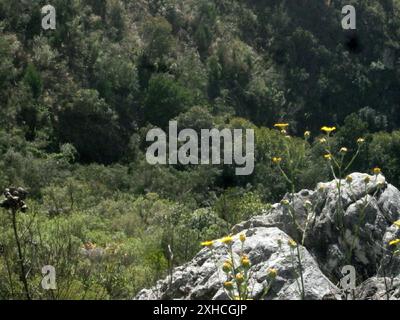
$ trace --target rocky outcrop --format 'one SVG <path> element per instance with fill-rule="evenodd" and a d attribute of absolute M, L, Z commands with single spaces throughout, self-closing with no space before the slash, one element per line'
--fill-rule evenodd
<path fill-rule="evenodd" d="M 304 282 L 305 299 L 400 299 L 400 261 L 388 243 L 394 239 L 400 238 L 400 228 L 392 224 L 400 218 L 400 190 L 387 183 L 383 175 L 371 176 L 355 172 L 345 181 L 334 180 L 330 182 L 318 184 L 315 190 L 303 190 L 293 195 L 287 194 L 281 203 L 273 205 L 270 211 L 235 226 L 232 231 L 234 235 L 233 251 L 237 256 L 242 246 L 237 234 L 245 234 L 247 239 L 244 245 L 244 251 L 251 261 L 251 280 L 252 296 L 256 299 L 299 299 L 299 266 L 287 241 L 291 239 L 304 244 L 300 248 Z M 205 248 L 199 252 L 193 260 L 175 269 L 171 278 L 159 281 L 154 288 L 141 290 L 136 299 L 226 299 L 227 297 L 221 285 L 225 276 L 220 268 L 227 255 L 225 245 L 217 242 L 213 249 Z M 342 267 L 348 265 L 355 266 L 357 288 L 346 293 L 341 289 L 339 284 L 342 277 Z M 267 268 L 278 269 L 278 275 L 267 294 L 263 295 L 267 282 Z M 294 210 L 290 210 L 286 200 L 291 201 Z M 294 212 L 297 223 L 291 218 Z"/>

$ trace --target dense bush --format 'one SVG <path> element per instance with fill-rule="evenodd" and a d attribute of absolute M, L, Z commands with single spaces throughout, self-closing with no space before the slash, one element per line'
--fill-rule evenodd
<path fill-rule="evenodd" d="M 0 190 L 12 186 L 23 186 L 29 190 L 29 209 L 26 214 L 18 213 L 17 226 L 23 246 L 31 296 L 38 299 L 130 298 L 141 288 L 151 285 L 171 268 L 188 260 L 198 251 L 200 241 L 228 234 L 232 225 L 266 211 L 291 188 L 313 188 L 316 183 L 330 178 L 329 167 L 323 157 L 325 150 L 319 139 L 321 125 L 335 125 L 339 130 L 330 140 L 333 151 L 343 146 L 355 152 L 360 136 L 365 139 L 358 158 L 351 165 L 351 171 L 365 171 L 378 165 L 391 183 L 400 184 L 400 117 L 397 110 L 400 97 L 399 31 L 400 5 L 398 1 L 351 1 L 357 8 L 357 23 L 363 27 L 352 33 L 340 28 L 341 9 L 346 1 L 246 1 L 110 0 L 93 1 L 53 0 L 57 13 L 57 29 L 45 31 L 40 28 L 40 9 L 46 1 L 1 0 L 0 8 Z M 177 120 L 180 128 L 207 129 L 211 128 L 254 129 L 256 138 L 255 170 L 251 176 L 235 176 L 233 166 L 151 166 L 145 161 L 146 133 L 155 126 L 165 128 L 170 120 Z M 0 260 L 0 298 L 24 298 L 10 212 L 0 208 Z M 57 291 L 43 291 L 40 286 L 42 267 L 48 263 L 57 268 Z M 292 163 L 282 162 L 282 167 L 293 179 L 289 184 L 271 159 L 283 156 L 282 144 L 291 155 Z M 289 131 L 283 134 L 272 126 L 277 122 L 290 123 Z"/>

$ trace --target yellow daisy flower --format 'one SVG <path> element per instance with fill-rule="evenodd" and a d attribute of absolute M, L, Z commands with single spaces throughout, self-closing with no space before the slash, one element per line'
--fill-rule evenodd
<path fill-rule="evenodd" d="M 222 243 L 230 245 L 228 244 L 231 244 L 233 242 L 233 238 L 231 236 L 227 236 L 225 237 L 224 237 L 221 239 L 220 240 Z"/>
<path fill-rule="evenodd" d="M 400 244 L 400 239 L 396 239 L 389 242 L 389 244 L 390 246 L 394 246 Z"/>
<path fill-rule="evenodd" d="M 336 127 L 331 127 L 325 126 L 321 128 L 321 130 L 328 134 L 336 130 Z"/>
<path fill-rule="evenodd" d="M 279 129 L 284 130 L 288 127 L 289 127 L 289 124 L 287 123 L 277 123 L 273 125 L 275 126 L 274 127 Z"/>
<path fill-rule="evenodd" d="M 209 247 L 213 246 L 214 242 L 212 241 L 204 241 L 206 242 L 202 242 L 201 245 L 205 247 Z"/>

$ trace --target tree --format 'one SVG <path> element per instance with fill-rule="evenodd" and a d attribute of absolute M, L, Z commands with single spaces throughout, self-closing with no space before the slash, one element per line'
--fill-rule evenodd
<path fill-rule="evenodd" d="M 192 97 L 189 91 L 167 75 L 161 74 L 156 74 L 150 79 L 149 86 L 146 92 L 144 112 L 145 120 L 156 126 L 165 127 L 168 125 L 168 121 L 179 115 L 182 112 L 188 109 L 192 104 Z"/>
<path fill-rule="evenodd" d="M 103 99 L 99 98 L 97 90 L 81 89 L 76 92 L 71 103 L 67 104 L 58 114 L 58 134 L 60 143 L 72 143 L 79 153 L 80 161 L 87 162 L 91 162 L 110 163 L 119 159 L 125 147 L 125 142 L 123 138 L 120 134 L 120 129 L 118 125 L 118 119 L 116 115 L 105 102 Z"/>

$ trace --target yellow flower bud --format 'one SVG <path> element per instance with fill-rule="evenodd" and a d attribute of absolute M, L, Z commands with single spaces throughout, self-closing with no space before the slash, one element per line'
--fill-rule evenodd
<path fill-rule="evenodd" d="M 288 242 L 289 246 L 293 248 L 296 248 L 297 247 L 297 243 L 292 239 L 291 238 Z"/>
<path fill-rule="evenodd" d="M 269 277 L 273 279 L 277 277 L 278 271 L 274 268 L 269 268 L 267 271 L 268 278 Z"/>
<path fill-rule="evenodd" d="M 286 199 L 285 199 L 281 201 L 281 205 L 287 206 L 291 203 Z"/>
<path fill-rule="evenodd" d="M 229 273 L 232 269 L 232 265 L 230 261 L 225 261 L 223 265 L 222 269 L 225 273 Z"/>
<path fill-rule="evenodd" d="M 373 171 L 375 175 L 379 175 L 381 173 L 381 169 L 378 167 L 377 167 L 373 169 Z"/>
<path fill-rule="evenodd" d="M 273 157 L 272 159 L 273 163 L 278 164 L 282 162 L 282 158 L 278 157 Z"/>
<path fill-rule="evenodd" d="M 236 278 L 235 276 L 237 282 L 240 283 L 242 283 L 244 280 L 244 275 L 241 273 L 236 274 Z"/>
<path fill-rule="evenodd" d="M 241 259 L 241 263 L 243 267 L 248 268 L 250 267 L 250 261 L 248 257 L 244 256 Z"/>
<path fill-rule="evenodd" d="M 233 282 L 231 281 L 227 281 L 225 282 L 224 283 L 224 288 L 228 290 L 232 290 L 234 285 L 233 286 Z"/>

